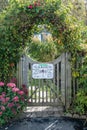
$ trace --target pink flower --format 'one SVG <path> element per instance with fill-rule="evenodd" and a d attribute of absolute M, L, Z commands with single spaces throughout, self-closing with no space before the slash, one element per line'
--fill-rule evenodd
<path fill-rule="evenodd" d="M 2 92 L 2 96 L 5 97 L 6 96 L 6 92 Z"/>
<path fill-rule="evenodd" d="M 4 86 L 4 82 L 0 82 L 0 86 Z"/>
<path fill-rule="evenodd" d="M 25 84 L 23 84 L 22 87 L 22 89 L 27 96 L 28 94 L 28 90 Z"/>
<path fill-rule="evenodd" d="M 31 9 L 34 7 L 31 5 L 29 5 L 28 8 Z"/>
<path fill-rule="evenodd" d="M 28 95 L 28 93 L 29 93 L 27 88 L 23 90 L 26 95 Z"/>
<path fill-rule="evenodd" d="M 6 97 L 5 101 L 6 100 L 7 103 L 10 99 L 10 97 Z"/>
<path fill-rule="evenodd" d="M 14 106 L 14 103 L 9 103 L 7 106 L 10 108 Z"/>
<path fill-rule="evenodd" d="M 3 106 L 1 106 L 1 110 L 4 111 L 5 111 L 5 107 Z"/>
<path fill-rule="evenodd" d="M 0 112 L 0 115 L 2 115 L 2 112 Z"/>
<path fill-rule="evenodd" d="M 13 101 L 18 102 L 19 101 L 19 97 L 17 96 L 16 95 L 13 99 Z"/>
<path fill-rule="evenodd" d="M 6 99 L 3 97 L 1 98 L 2 104 L 5 104 L 6 103 Z"/>
<path fill-rule="evenodd" d="M 11 88 L 16 87 L 15 83 L 8 83 L 7 86 Z"/>
<path fill-rule="evenodd" d="M 12 110 L 13 114 L 15 114 L 16 116 L 17 113 L 15 109 L 13 107 Z"/>
<path fill-rule="evenodd" d="M 25 101 L 25 98 L 23 97 L 20 98 L 22 99 L 20 100 Z"/>
<path fill-rule="evenodd" d="M 27 94 L 28 96 L 28 92 L 29 93 L 27 88 L 23 88 L 23 90 L 26 96 Z"/>
<path fill-rule="evenodd" d="M 9 101 L 10 97 L 5 97 L 7 98 L 3 97 L 0 96 L 0 102 L 1 100 L 3 105 L 4 104 Z"/>
<path fill-rule="evenodd" d="M 22 84 L 22 88 L 26 88 L 26 85 L 24 84 Z"/>
<path fill-rule="evenodd" d="M 11 83 L 15 83 L 16 84 L 17 83 L 17 79 L 15 77 L 10 80 Z"/>
<path fill-rule="evenodd" d="M 24 95 L 24 92 L 20 90 L 19 92 L 18 90 L 18 94 L 23 95 Z"/>
<path fill-rule="evenodd" d="M 20 90 L 17 88 L 12 88 L 13 93 L 14 92 L 18 92 Z"/>

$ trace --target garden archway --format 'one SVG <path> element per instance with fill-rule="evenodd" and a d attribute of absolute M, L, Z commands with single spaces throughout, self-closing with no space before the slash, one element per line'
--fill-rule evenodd
<path fill-rule="evenodd" d="M 60 98 L 62 103 L 66 106 L 68 107 L 71 101 L 71 97 L 69 98 L 67 98 L 67 96 L 71 96 L 70 90 L 68 93 L 67 88 L 67 83 L 69 88 L 71 89 L 71 80 L 69 81 L 70 77 L 71 78 L 70 71 L 71 73 L 70 68 L 68 60 L 67 53 L 63 53 L 61 56 L 54 61 L 49 63 L 52 63 L 54 67 L 54 78 L 50 80 L 44 79 L 42 79 L 36 80 L 32 78 L 32 75 L 29 75 L 27 74 L 32 72 L 32 68 L 31 70 L 33 64 L 38 63 L 34 61 L 25 56 L 24 59 L 23 57 L 19 63 L 19 72 L 18 74 L 19 78 L 19 82 L 18 86 L 21 86 L 21 84 L 26 84 L 28 87 L 29 85 L 29 91 L 30 93 L 29 98 L 32 105 L 60 105 L 58 104 L 59 98 Z M 62 43 L 62 39 L 61 36 L 64 31 L 68 29 L 68 27 L 62 18 L 62 14 L 61 16 L 58 16 L 57 12 L 57 8 L 61 8 L 58 6 L 60 5 L 60 1 L 54 2 L 52 5 L 48 3 L 42 3 L 37 1 L 25 7 L 23 6 L 21 9 L 19 17 L 20 21 L 21 21 L 20 26 L 18 29 L 18 31 L 21 35 L 22 38 L 23 36 L 23 46 L 27 46 L 24 44 L 31 42 L 31 37 L 33 33 L 37 30 L 37 26 L 45 24 L 52 34 L 54 40 L 63 48 L 62 50 L 63 52 L 64 46 Z M 66 73 L 66 67 L 68 63 L 68 70 Z M 29 79 L 28 81 L 28 76 L 30 76 Z M 66 76 L 67 74 L 67 78 L 66 80 Z M 40 64 L 42 64 L 41 62 Z M 33 83 L 33 87 L 32 85 Z M 37 94 L 38 92 L 38 96 Z M 61 99 L 60 97 L 61 96 Z"/>
<path fill-rule="evenodd" d="M 10 46 L 14 47 L 12 45 L 16 46 L 16 49 L 13 50 L 14 52 L 14 54 L 10 56 L 11 52 L 6 48 L 6 59 L 8 67 L 9 67 L 9 62 L 15 62 L 17 63 L 20 58 L 26 51 L 26 47 L 28 47 L 30 42 L 31 42 L 31 37 L 33 32 L 34 33 L 37 28 L 36 27 L 36 26 L 46 24 L 52 34 L 53 38 L 62 49 L 62 51 L 66 52 L 74 52 L 74 57 L 76 52 L 77 46 L 76 48 L 78 41 L 79 43 L 79 37 L 78 28 L 77 26 L 73 26 L 75 23 L 75 19 L 72 25 L 69 17 L 67 15 L 70 8 L 63 8 L 63 6 L 61 6 L 61 0 L 53 1 L 48 0 L 50 1 L 48 1 L 44 1 L 44 4 L 43 2 L 35 1 L 33 3 L 25 4 L 20 4 L 15 1 L 16 3 L 11 6 L 11 8 L 9 8 L 7 12 L 4 13 L 4 16 L 1 20 L 3 21 L 3 25 L 2 28 L 5 24 L 6 29 L 4 34 L 0 34 L 2 38 L 5 34 L 5 43 L 2 39 L 1 41 L 7 45 L 7 42 Z M 8 77 L 8 72 L 4 74 Z M 1 31 L 5 29 L 3 27 L 2 30 Z M 9 60 L 10 58 L 10 61 L 7 61 L 7 59 Z M 5 19 L 3 20 L 2 20 L 3 18 Z M 2 66 L 1 69 L 3 68 Z M 10 18 L 10 22 L 9 20 Z M 9 46 L 5 46 L 7 47 Z M 74 50 L 73 48 L 74 46 Z M 9 49 L 11 50 L 13 49 Z M 73 44 L 74 43 L 76 44 Z"/>

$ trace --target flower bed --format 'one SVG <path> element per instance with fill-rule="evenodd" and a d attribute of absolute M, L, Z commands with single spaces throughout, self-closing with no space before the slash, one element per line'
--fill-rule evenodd
<path fill-rule="evenodd" d="M 11 120 L 11 119 L 15 117 L 23 111 L 24 107 L 26 107 L 26 106 L 28 102 L 28 91 L 25 85 L 21 85 L 23 86 L 19 89 L 19 87 L 18 89 L 15 83 L 7 83 L 6 85 L 2 82 L 0 82 L 0 126 Z"/>

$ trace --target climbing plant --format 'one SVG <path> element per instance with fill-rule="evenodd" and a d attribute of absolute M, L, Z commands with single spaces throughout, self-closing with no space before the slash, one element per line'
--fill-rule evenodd
<path fill-rule="evenodd" d="M 34 32 L 38 30 L 38 25 L 47 25 L 47 27 L 50 33 L 52 34 L 53 42 L 52 44 L 48 44 L 48 46 L 52 46 L 53 44 L 55 47 L 54 43 L 56 43 L 56 47 L 61 53 L 61 49 L 64 53 L 64 51 L 71 52 L 74 57 L 77 52 L 78 48 L 78 47 L 81 42 L 81 26 L 79 22 L 78 24 L 75 18 L 71 16 L 71 8 L 72 8 L 71 4 L 64 6 L 61 2 L 61 0 L 44 0 L 38 1 L 40 0 L 32 1 L 26 1 L 14 0 L 10 0 L 9 3 L 8 7 L 0 14 L 0 65 L 0 80 L 2 80 L 6 81 L 11 79 L 11 78 L 15 73 L 17 63 L 22 55 L 26 52 L 26 49 L 30 47 L 28 46 L 31 46 L 32 39 L 31 37 L 33 36 Z M 54 52 L 52 52 L 54 56 L 54 54 L 56 49 L 54 47 Z M 50 47 L 49 50 L 52 51 L 52 47 Z M 31 53 L 34 55 L 34 53 L 31 49 Z M 38 50 L 35 51 L 39 51 L 39 48 Z"/>

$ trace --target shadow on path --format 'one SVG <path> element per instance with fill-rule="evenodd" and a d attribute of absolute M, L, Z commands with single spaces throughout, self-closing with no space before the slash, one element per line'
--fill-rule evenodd
<path fill-rule="evenodd" d="M 17 119 L 9 124 L 8 124 L 2 128 L 0 128 L 0 130 L 87 130 L 87 127 L 83 128 L 83 125 L 84 121 L 80 119 L 77 119 L 69 117 L 64 117 L 63 112 L 61 108 L 60 109 L 55 107 L 28 107 L 24 112 L 19 119 Z"/>

